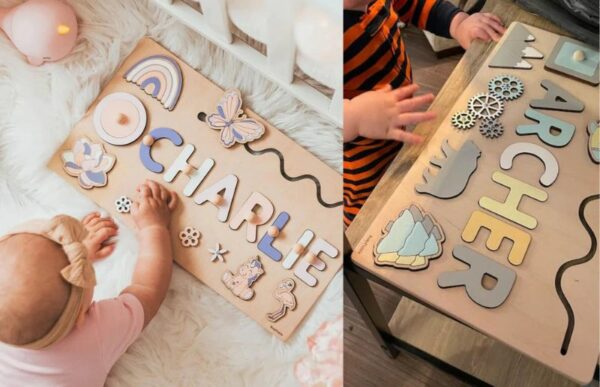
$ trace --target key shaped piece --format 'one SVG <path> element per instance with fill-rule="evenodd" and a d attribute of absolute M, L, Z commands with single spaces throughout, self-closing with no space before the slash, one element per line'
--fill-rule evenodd
<path fill-rule="evenodd" d="M 163 177 L 166 182 L 172 182 L 181 171 L 189 177 L 189 181 L 184 188 L 183 192 L 184 196 L 188 197 L 192 196 L 202 182 L 214 166 L 215 164 L 214 160 L 210 158 L 205 159 L 200 167 L 197 169 L 189 164 L 188 161 L 195 150 L 194 146 L 190 144 L 186 144 L 179 156 L 173 162 Z"/>
<path fill-rule="evenodd" d="M 457 260 L 461 261 L 470 266 L 468 270 L 441 273 L 438 279 L 438 286 L 441 288 L 447 288 L 460 286 L 464 286 L 468 296 L 475 302 L 481 306 L 488 308 L 495 308 L 501 305 L 508 297 L 516 280 L 516 273 L 511 269 L 485 256 L 478 253 L 463 245 L 459 245 L 454 248 L 453 255 Z M 493 288 L 489 289 L 483 286 L 483 279 L 487 275 L 495 279 L 496 283 Z"/>
<path fill-rule="evenodd" d="M 553 82 L 546 79 L 547 80 L 542 80 L 541 85 L 546 91 L 546 95 L 541 99 L 531 100 L 529 104 L 531 108 L 540 109 L 561 111 L 570 112 L 582 112 L 586 106 L 579 99 Z"/>
<path fill-rule="evenodd" d="M 288 310 L 295 310 L 297 303 L 295 295 L 294 296 L 293 291 L 296 285 L 294 280 L 290 278 L 286 278 L 280 282 L 277 286 L 275 290 L 274 297 L 278 301 L 279 305 L 278 309 L 273 312 L 267 314 L 267 319 L 272 322 L 276 322 L 282 318 L 286 315 Z"/>
<path fill-rule="evenodd" d="M 281 252 L 272 246 L 275 239 L 283 229 L 288 222 L 290 218 L 289 214 L 286 212 L 281 212 L 274 221 L 271 227 L 265 234 L 258 243 L 257 248 L 266 255 L 272 259 L 277 262 L 281 260 L 283 256 Z M 272 232 L 272 228 L 277 232 Z"/>
<path fill-rule="evenodd" d="M 181 146 L 183 143 L 183 139 L 180 134 L 173 129 L 164 127 L 154 129 L 145 137 L 140 145 L 139 153 L 142 164 L 149 170 L 155 173 L 162 173 L 164 169 L 164 166 L 153 159 L 151 153 L 152 148 L 156 143 L 156 141 L 163 139 L 167 139 L 176 146 Z"/>

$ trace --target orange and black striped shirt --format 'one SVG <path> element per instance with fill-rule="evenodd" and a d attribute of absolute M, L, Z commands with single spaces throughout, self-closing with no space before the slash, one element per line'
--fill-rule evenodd
<path fill-rule="evenodd" d="M 344 10 L 344 98 L 350 99 L 364 92 L 378 89 L 390 84 L 393 88 L 412 83 L 412 71 L 409 58 L 406 53 L 398 22 L 411 23 L 421 29 L 425 29 L 440 36 L 449 37 L 449 28 L 451 20 L 459 10 L 452 4 L 443 0 L 375 0 L 370 4 L 365 12 Z M 403 143 L 359 137 L 354 140 L 344 144 L 344 221 L 346 225 L 350 224 L 401 147 Z"/>

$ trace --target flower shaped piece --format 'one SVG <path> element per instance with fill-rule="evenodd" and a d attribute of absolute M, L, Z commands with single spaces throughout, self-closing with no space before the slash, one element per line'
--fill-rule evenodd
<path fill-rule="evenodd" d="M 194 247 L 198 246 L 201 234 L 198 230 L 192 227 L 187 227 L 179 233 L 179 237 L 183 246 L 186 247 Z"/>
<path fill-rule="evenodd" d="M 63 167 L 69 176 L 77 177 L 81 187 L 85 189 L 91 189 L 95 187 L 101 187 L 106 185 L 108 181 L 107 173 L 113 168 L 116 160 L 115 156 L 106 153 L 102 145 L 93 143 L 87 137 L 81 137 L 75 144 L 71 150 L 63 152 L 61 157 L 63 162 Z"/>
<path fill-rule="evenodd" d="M 131 199 L 125 196 L 121 196 L 115 201 L 115 205 L 118 212 L 121 213 L 129 213 L 131 209 L 132 203 Z"/>
<path fill-rule="evenodd" d="M 221 262 L 225 262 L 223 255 L 229 252 L 228 251 L 227 249 L 222 249 L 219 243 L 217 243 L 215 249 L 208 249 L 209 253 L 211 253 L 211 261 L 214 262 L 217 260 Z"/>

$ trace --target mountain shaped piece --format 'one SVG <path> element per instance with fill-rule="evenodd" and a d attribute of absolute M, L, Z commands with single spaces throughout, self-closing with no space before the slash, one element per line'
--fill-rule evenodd
<path fill-rule="evenodd" d="M 535 37 L 521 24 L 516 24 L 513 28 L 510 34 L 504 41 L 489 64 L 489 67 L 496 68 L 505 68 L 532 69 L 533 67 L 529 62 L 523 59 L 543 59 L 544 55 L 536 49 L 530 46 L 529 43 L 535 41 Z"/>
<path fill-rule="evenodd" d="M 530 108 L 560 111 L 571 112 L 582 112 L 586 106 L 580 100 L 573 95 L 551 81 L 546 79 L 541 81 L 541 86 L 547 91 L 545 97 L 541 99 L 530 100 Z"/>

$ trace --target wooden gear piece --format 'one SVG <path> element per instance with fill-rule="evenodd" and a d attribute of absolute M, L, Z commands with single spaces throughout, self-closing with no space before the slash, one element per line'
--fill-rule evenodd
<path fill-rule="evenodd" d="M 545 64 L 545 68 L 550 71 L 561 73 L 570 77 L 590 84 L 596 86 L 600 83 L 599 76 L 599 52 L 592 47 L 581 42 L 565 37 L 560 37 L 555 45 L 553 50 Z"/>
<path fill-rule="evenodd" d="M 395 268 L 414 271 L 426 269 L 429 265 L 429 261 L 442 255 L 445 236 L 443 230 L 432 215 L 426 213 L 417 206 L 413 204 L 401 212 L 395 220 L 389 222 L 384 229 L 381 236 L 374 246 L 374 263 L 381 266 L 391 266 Z"/>
<path fill-rule="evenodd" d="M 266 315 L 267 319 L 272 322 L 276 322 L 285 316 L 289 310 L 294 311 L 297 305 L 297 301 L 293 291 L 296 285 L 294 280 L 290 278 L 286 278 L 279 283 L 276 288 L 274 293 L 274 297 L 279 303 L 278 309 Z"/>
<path fill-rule="evenodd" d="M 131 94 L 123 92 L 118 92 L 107 95 L 99 102 L 94 111 L 93 121 L 96 132 L 104 141 L 110 144 L 119 146 L 123 145 L 127 145 L 137 140 L 142 134 L 146 126 L 147 118 L 146 110 L 140 100 Z"/>

